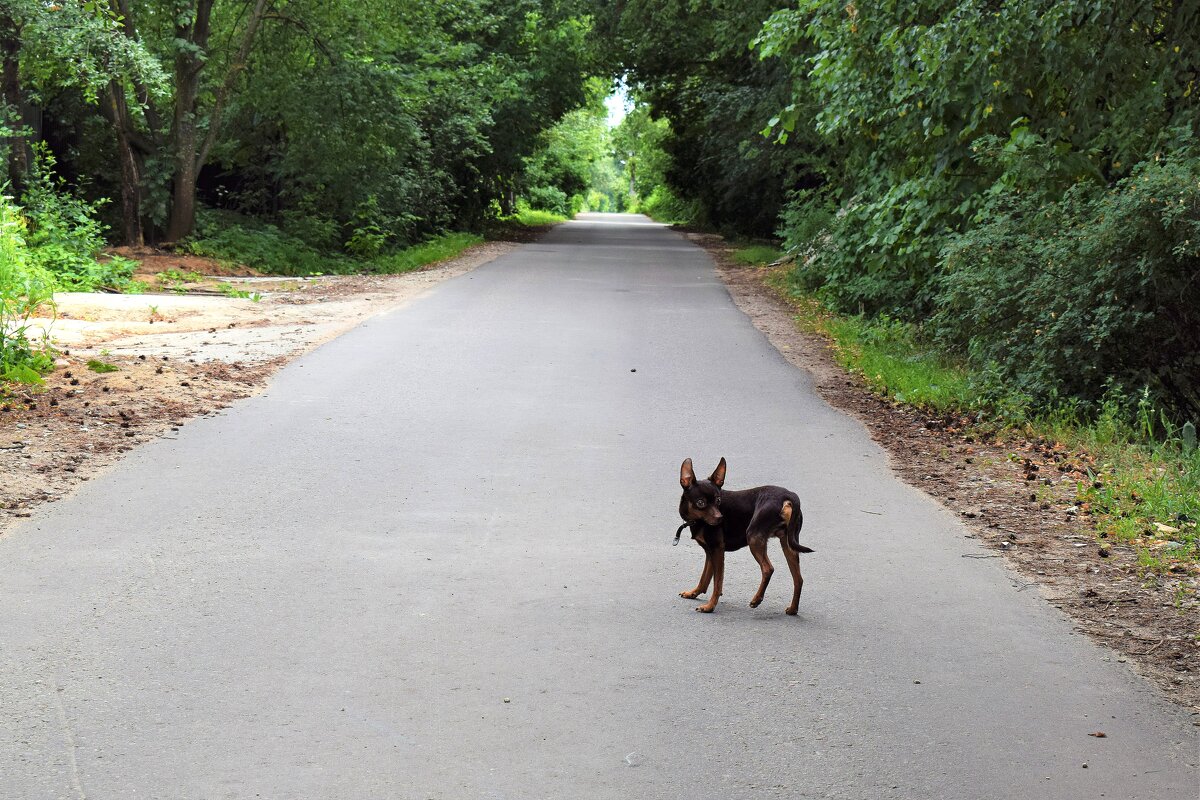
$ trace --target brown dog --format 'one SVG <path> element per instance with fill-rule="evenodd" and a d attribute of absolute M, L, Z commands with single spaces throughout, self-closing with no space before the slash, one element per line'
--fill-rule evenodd
<path fill-rule="evenodd" d="M 681 466 L 680 481 L 683 492 L 678 510 L 685 526 L 689 528 L 693 539 L 705 550 L 706 560 L 696 588 L 679 593 L 681 597 L 692 599 L 707 592 L 711 580 L 714 588 L 707 602 L 695 609 L 700 612 L 713 612 L 723 591 L 724 553 L 748 546 L 761 569 L 761 582 L 749 605 L 753 608 L 761 603 L 774 569 L 767 555 L 767 543 L 773 537 L 780 539 L 794 583 L 792 600 L 785 613 L 796 615 L 803 584 L 798 555 L 814 551 L 798 542 L 798 534 L 803 521 L 799 498 L 794 492 L 777 486 L 763 486 L 745 490 L 722 491 L 727 468 L 724 457 L 708 480 L 697 480 L 690 457 Z"/>

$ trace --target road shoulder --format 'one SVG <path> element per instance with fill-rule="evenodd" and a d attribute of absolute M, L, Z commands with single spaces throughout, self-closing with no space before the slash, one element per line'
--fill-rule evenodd
<path fill-rule="evenodd" d="M 828 404 L 860 420 L 874 440 L 888 451 L 891 467 L 899 476 L 959 517 L 971 538 L 979 539 L 990 551 L 987 557 L 1003 558 L 1014 573 L 1015 591 L 1035 591 L 1072 618 L 1074 628 L 1111 649 L 1110 659 L 1127 663 L 1158 687 L 1167 698 L 1193 710 L 1200 726 L 1200 677 L 1195 666 L 1200 650 L 1200 608 L 1179 605 L 1176 581 L 1143 573 L 1132 550 L 1103 547 L 1075 502 L 1076 454 L 1057 452 L 1052 443 L 981 439 L 964 421 L 934 418 L 871 393 L 860 381 L 836 364 L 827 341 L 797 328 L 794 311 L 764 283 L 768 270 L 738 265 L 730 258 L 734 249 L 717 236 L 689 233 L 687 238 L 706 249 L 734 301 L 786 360 L 811 374 L 815 387 Z M 1034 480 L 1029 480 L 1026 462 L 1043 465 Z"/>

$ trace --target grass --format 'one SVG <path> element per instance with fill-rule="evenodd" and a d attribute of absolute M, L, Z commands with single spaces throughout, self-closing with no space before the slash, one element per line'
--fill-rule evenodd
<path fill-rule="evenodd" d="M 839 365 L 862 378 L 873 392 L 936 415 L 968 415 L 989 432 L 1057 443 L 1063 451 L 1083 454 L 1090 475 L 1076 486 L 1077 501 L 1091 511 L 1098 537 L 1135 548 L 1142 570 L 1159 574 L 1179 565 L 1200 565 L 1200 450 L 1192 444 L 1191 433 L 1173 429 L 1150 406 L 1146 396 L 1132 402 L 1115 397 L 1090 416 L 1069 405 L 1050 410 L 1030 407 L 1024 399 L 986 397 L 967 370 L 922 342 L 917 327 L 885 317 L 870 319 L 834 315 L 813 297 L 797 292 L 785 269 L 769 274 L 768 285 L 791 301 L 801 328 L 829 339 Z M 778 258 L 765 248 L 747 247 L 733 254 L 740 263 L 761 265 Z"/>
<path fill-rule="evenodd" d="M 453 233 L 440 236 L 423 243 L 384 256 L 380 256 L 370 260 L 367 267 L 369 271 L 385 274 L 398 274 L 411 271 L 428 265 L 453 258 L 468 248 L 482 242 L 482 236 L 466 233 Z"/>
<path fill-rule="evenodd" d="M 294 276 L 362 273 L 399 274 L 454 257 L 483 240 L 478 236 L 465 233 L 448 233 L 412 246 L 365 257 L 355 257 L 342 252 L 327 252 L 318 249 L 288 230 L 257 220 L 226 212 L 205 211 L 199 218 L 198 233 L 185 242 L 183 249 L 187 252 L 214 259 L 223 263 L 251 267 L 265 274 Z M 194 280 L 189 274 L 170 271 L 161 275 L 167 288 L 181 287 L 182 281 Z"/>
<path fill-rule="evenodd" d="M 567 217 L 553 212 L 527 208 L 519 208 L 514 214 L 501 218 L 502 222 L 515 224 L 527 227 L 537 227 L 557 224 L 567 221 Z"/>
<path fill-rule="evenodd" d="M 784 252 L 776 247 L 765 245 L 749 245 L 738 249 L 732 254 L 733 260 L 744 265 L 753 266 L 771 264 L 784 256 Z"/>

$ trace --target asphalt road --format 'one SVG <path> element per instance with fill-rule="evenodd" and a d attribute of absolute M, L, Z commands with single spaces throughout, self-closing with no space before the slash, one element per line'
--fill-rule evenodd
<path fill-rule="evenodd" d="M 0 798 L 507 798 L 512 800 L 685 798 L 1047 798 L 1196 799 L 1197 726 L 1032 591 L 1022 592 L 999 560 L 961 557 L 981 553 L 949 513 L 896 479 L 862 427 L 819 401 L 807 376 L 788 365 L 732 304 L 703 252 L 644 218 L 589 215 L 506 257 L 442 285 L 408 307 L 372 321 L 283 369 L 266 393 L 133 452 L 116 468 L 0 539 Z M 785 617 L 788 575 L 776 548 L 777 575 L 761 608 L 747 608 L 758 571 L 745 550 L 728 559 L 725 595 L 715 615 L 699 615 L 676 593 L 696 582 L 703 556 L 693 543 L 673 548 L 680 461 L 690 455 L 705 474 L 725 455 L 730 488 L 780 482 L 804 499 L 805 587 L 798 617 Z"/>

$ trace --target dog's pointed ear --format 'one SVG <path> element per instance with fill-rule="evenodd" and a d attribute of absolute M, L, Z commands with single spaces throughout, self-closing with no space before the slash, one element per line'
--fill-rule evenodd
<path fill-rule="evenodd" d="M 687 489 L 691 487 L 695 481 L 695 476 L 692 463 L 690 458 L 684 460 L 681 466 L 680 481 L 682 488 Z"/>
<path fill-rule="evenodd" d="M 727 467 L 725 458 L 722 457 L 717 467 L 714 471 L 709 480 L 719 488 L 723 487 Z"/>

